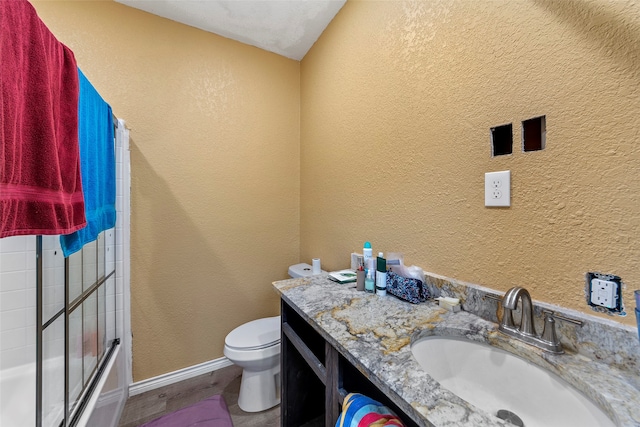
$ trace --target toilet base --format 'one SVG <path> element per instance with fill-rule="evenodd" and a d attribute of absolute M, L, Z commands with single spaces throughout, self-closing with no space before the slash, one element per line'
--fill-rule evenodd
<path fill-rule="evenodd" d="M 239 395 L 238 400 L 238 405 L 240 409 L 246 412 L 260 412 L 272 408 L 280 403 L 280 365 L 278 364 L 270 369 L 259 371 L 254 371 L 247 369 L 243 370 Z"/>

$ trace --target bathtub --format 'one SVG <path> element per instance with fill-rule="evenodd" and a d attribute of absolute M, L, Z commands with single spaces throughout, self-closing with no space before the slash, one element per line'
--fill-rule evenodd
<path fill-rule="evenodd" d="M 35 397 L 36 383 L 36 363 L 23 365 L 0 371 L 0 426 L 5 427 L 14 427 L 35 426 L 35 413 L 36 401 Z"/>
<path fill-rule="evenodd" d="M 27 427 L 36 426 L 36 364 L 32 363 L 0 371 L 0 427 Z M 46 359 L 43 368 L 43 408 L 42 427 L 58 427 L 63 418 L 64 410 L 64 357 L 59 357 L 52 359 Z M 86 406 L 84 417 L 90 416 L 96 404 L 96 398 L 90 397 L 90 404 Z M 82 359 L 76 358 L 70 358 L 70 370 L 82 368 Z M 71 396 L 78 396 L 81 385 L 77 385 L 75 389 L 71 390 Z M 102 387 L 98 387 L 94 395 L 98 396 Z M 81 421 L 78 425 L 85 425 Z M 108 368 L 113 365 L 109 363 Z"/>

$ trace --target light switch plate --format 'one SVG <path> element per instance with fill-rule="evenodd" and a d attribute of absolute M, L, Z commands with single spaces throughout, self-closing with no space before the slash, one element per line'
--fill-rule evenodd
<path fill-rule="evenodd" d="M 502 171 L 485 173 L 485 206 L 492 207 L 510 207 L 510 170 Z"/>

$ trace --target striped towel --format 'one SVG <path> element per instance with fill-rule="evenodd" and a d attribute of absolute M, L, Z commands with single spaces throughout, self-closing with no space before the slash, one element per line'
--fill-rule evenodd
<path fill-rule="evenodd" d="M 387 407 L 376 401 L 359 393 L 350 393 L 345 398 L 343 404 L 343 409 L 336 423 L 336 427 L 404 427 L 404 425 L 394 412 Z"/>

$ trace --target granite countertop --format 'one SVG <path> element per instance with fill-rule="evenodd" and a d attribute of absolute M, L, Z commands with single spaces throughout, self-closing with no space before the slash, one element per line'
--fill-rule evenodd
<path fill-rule="evenodd" d="M 488 343 L 518 355 L 556 374 L 580 390 L 605 411 L 617 426 L 640 426 L 640 377 L 637 370 L 625 370 L 613 365 L 592 360 L 580 354 L 570 352 L 560 355 L 553 355 L 506 336 L 497 330 L 497 324 L 465 311 L 454 313 L 441 308 L 432 301 L 414 305 L 391 296 L 381 297 L 355 290 L 354 284 L 339 284 L 329 280 L 325 274 L 306 278 L 283 280 L 272 284 L 284 300 L 347 359 L 419 425 L 442 427 L 461 427 L 514 426 L 474 406 L 442 387 L 421 368 L 411 354 L 410 344 L 417 339 L 431 335 L 457 336 Z"/>

